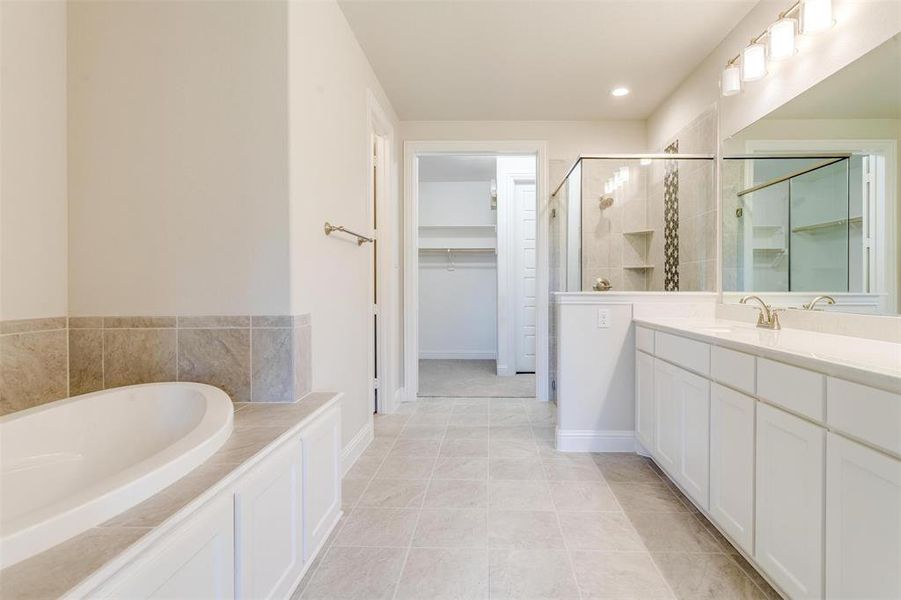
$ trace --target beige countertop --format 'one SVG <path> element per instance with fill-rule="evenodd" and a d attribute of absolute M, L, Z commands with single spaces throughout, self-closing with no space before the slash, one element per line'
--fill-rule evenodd
<path fill-rule="evenodd" d="M 337 399 L 338 394 L 327 392 L 314 392 L 292 404 L 256 403 L 236 403 L 232 433 L 221 448 L 209 459 L 197 468 L 165 489 L 127 511 L 48 550 L 0 571 L 0 598 L 6 600 L 59 598 L 113 560 L 119 558 L 159 535 L 163 525 L 180 519 L 193 510 L 189 506 L 203 503 L 233 482 L 247 467 L 261 459 L 266 449 L 292 434 L 311 418 Z"/>
<path fill-rule="evenodd" d="M 842 335 L 787 328 L 776 331 L 759 328 L 749 323 L 717 319 L 658 318 L 643 317 L 633 319 L 635 324 L 767 358 L 824 373 L 828 375 L 901 394 L 901 344 Z"/>

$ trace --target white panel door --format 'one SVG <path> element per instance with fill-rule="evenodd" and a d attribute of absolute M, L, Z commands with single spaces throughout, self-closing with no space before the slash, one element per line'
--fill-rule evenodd
<path fill-rule="evenodd" d="M 251 599 L 287 597 L 298 580 L 304 564 L 303 546 L 302 499 L 301 490 L 302 448 L 299 439 L 294 439 L 274 453 L 241 483 L 235 496 L 236 518 L 239 540 L 236 548 L 239 598 Z"/>
<path fill-rule="evenodd" d="M 826 596 L 830 598 L 853 599 L 901 599 L 901 461 L 829 432 L 827 438 L 826 547 Z"/>
<path fill-rule="evenodd" d="M 536 358 L 536 275 L 537 264 L 536 243 L 536 190 L 534 182 L 516 181 L 514 190 L 515 210 L 515 274 L 516 280 L 515 287 L 516 309 L 515 320 L 516 338 L 515 361 L 517 372 L 535 372 Z"/>
<path fill-rule="evenodd" d="M 710 514 L 720 527 L 749 555 L 753 555 L 754 503 L 755 399 L 715 383 L 711 387 L 710 424 Z"/>
<path fill-rule="evenodd" d="M 681 459 L 678 476 L 678 480 L 690 497 L 706 510 L 708 506 L 709 470 L 709 381 L 702 377 L 681 369 L 677 369 L 678 386 L 677 391 L 681 412 Z"/>
<path fill-rule="evenodd" d="M 304 449 L 303 483 L 304 539 L 304 559 L 311 558 L 330 531 L 339 515 L 341 504 L 341 466 L 340 409 L 336 406 L 321 415 L 302 432 L 302 441 Z"/>
<path fill-rule="evenodd" d="M 682 432 L 681 405 L 677 388 L 678 368 L 658 359 L 654 359 L 654 375 L 653 379 L 654 399 L 654 438 L 653 455 L 660 465 L 664 469 L 674 478 L 678 476 L 681 460 L 681 442 Z"/>
<path fill-rule="evenodd" d="M 636 413 L 635 418 L 637 439 L 647 451 L 653 452 L 654 448 L 654 358 L 642 351 L 636 351 L 635 356 L 635 401 Z"/>
<path fill-rule="evenodd" d="M 756 470 L 756 539 L 754 556 L 759 564 L 791 598 L 820 598 L 823 594 L 825 429 L 764 403 L 757 404 Z"/>
<path fill-rule="evenodd" d="M 110 581 L 87 596 L 93 598 L 130 599 L 213 600 L 224 600 L 234 598 L 234 510 L 232 494 L 226 493 L 221 495 L 188 519 L 185 524 L 145 552 Z"/>

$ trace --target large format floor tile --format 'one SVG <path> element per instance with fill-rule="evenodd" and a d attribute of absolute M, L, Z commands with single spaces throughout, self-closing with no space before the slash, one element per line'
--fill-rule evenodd
<path fill-rule="evenodd" d="M 436 398 L 402 407 L 399 414 L 375 417 L 377 436 L 342 481 L 344 516 L 292 597 L 315 599 L 543 599 L 560 600 L 615 599 L 778 599 L 778 595 L 693 506 L 651 461 L 634 454 L 584 454 L 559 452 L 552 446 L 553 406 L 521 398 Z"/>

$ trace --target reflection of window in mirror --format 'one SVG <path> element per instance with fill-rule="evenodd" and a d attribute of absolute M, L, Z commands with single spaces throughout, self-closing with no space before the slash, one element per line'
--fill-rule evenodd
<path fill-rule="evenodd" d="M 776 305 L 799 306 L 816 293 L 830 293 L 837 301 L 829 310 L 896 314 L 901 304 L 899 233 L 901 186 L 899 150 L 901 143 L 901 36 L 896 36 L 722 143 L 725 155 L 721 168 L 722 198 L 722 280 L 725 301 L 735 300 L 745 293 L 765 293 Z"/>

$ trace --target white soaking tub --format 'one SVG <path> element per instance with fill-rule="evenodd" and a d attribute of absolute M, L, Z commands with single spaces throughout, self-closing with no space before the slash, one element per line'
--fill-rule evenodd
<path fill-rule="evenodd" d="M 212 455 L 226 441 L 232 430 L 233 408 L 229 395 L 217 388 L 197 383 L 157 383 L 116 388 L 69 398 L 0 417 L 0 569 L 45 550 L 132 507 L 181 478 Z"/>

